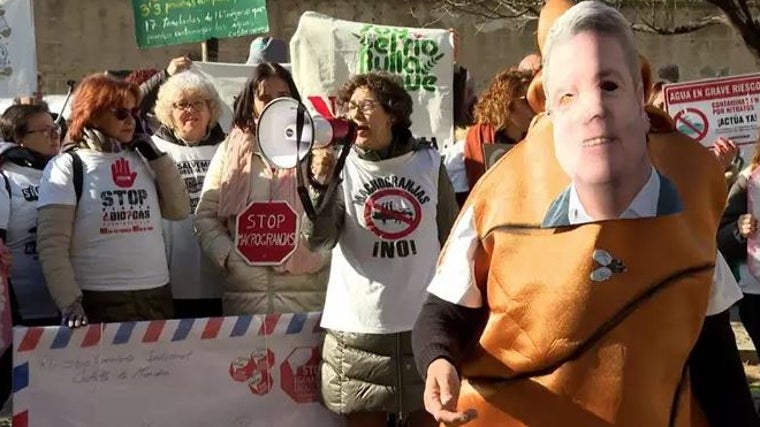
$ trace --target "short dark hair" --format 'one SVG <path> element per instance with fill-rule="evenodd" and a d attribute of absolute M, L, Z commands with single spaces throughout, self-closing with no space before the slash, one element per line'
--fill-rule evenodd
<path fill-rule="evenodd" d="M 50 114 L 45 106 L 34 104 L 17 104 L 7 108 L 0 117 L 0 135 L 4 141 L 18 143 L 26 134 L 28 130 L 28 124 L 29 118 L 35 115 L 45 113 Z"/>
<path fill-rule="evenodd" d="M 291 74 L 287 70 L 277 63 L 262 63 L 256 66 L 251 76 L 240 93 L 235 99 L 234 104 L 234 114 L 233 121 L 235 126 L 245 131 L 251 132 L 255 129 L 254 110 L 254 102 L 256 95 L 256 91 L 262 81 L 270 77 L 277 77 L 283 80 L 287 85 L 291 93 L 291 97 L 301 102 L 301 98 Z"/>
<path fill-rule="evenodd" d="M 355 90 L 359 88 L 364 87 L 374 94 L 382 107 L 386 112 L 394 118 L 394 127 L 404 129 L 409 129 L 412 123 L 411 116 L 413 109 L 413 103 L 411 97 L 405 89 L 403 81 L 399 76 L 382 71 L 356 75 L 343 85 L 338 94 L 337 101 L 339 107 L 343 109 L 348 105 Z"/>

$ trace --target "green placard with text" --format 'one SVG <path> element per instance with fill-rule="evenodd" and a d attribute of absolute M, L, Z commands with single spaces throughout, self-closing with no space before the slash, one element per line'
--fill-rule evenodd
<path fill-rule="evenodd" d="M 212 38 L 229 38 L 269 32 L 266 0 L 132 0 L 135 20 L 135 29 L 137 45 L 142 48 L 163 46 L 202 41 Z"/>

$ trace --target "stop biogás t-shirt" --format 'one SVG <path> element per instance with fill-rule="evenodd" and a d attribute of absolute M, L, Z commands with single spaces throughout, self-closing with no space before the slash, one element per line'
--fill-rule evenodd
<path fill-rule="evenodd" d="M 38 206 L 59 205 L 77 206 L 70 250 L 70 258 L 80 289 L 94 291 L 117 291 L 149 289 L 165 285 L 170 281 L 162 232 L 161 213 L 153 174 L 140 156 L 131 150 L 117 153 L 103 153 L 80 148 L 77 152 L 83 163 L 83 185 L 81 198 L 77 204 L 73 175 L 73 161 L 69 154 L 61 154 L 51 160 L 45 169 L 41 183 Z"/>

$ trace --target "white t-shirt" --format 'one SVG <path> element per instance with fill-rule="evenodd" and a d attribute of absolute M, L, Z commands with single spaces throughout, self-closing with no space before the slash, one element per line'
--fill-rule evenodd
<path fill-rule="evenodd" d="M 169 283 L 169 277 L 162 231 L 161 213 L 153 174 L 140 156 L 132 150 L 115 153 L 102 153 L 84 149 L 76 150 L 83 163 L 83 184 L 81 200 L 77 203 L 73 177 L 73 164 L 71 156 L 65 153 L 57 156 L 49 162 L 43 173 L 38 206 L 59 205 L 77 206 L 76 215 L 70 250 L 70 259 L 75 273 L 75 277 L 81 289 L 93 291 L 118 291 L 152 289 Z"/>
<path fill-rule="evenodd" d="M 411 330 L 427 296 L 425 289 L 434 273 L 435 263 L 440 251 L 437 224 L 438 182 L 441 159 L 436 150 L 424 149 L 394 158 L 376 162 L 361 160 L 354 151 L 348 156 L 343 172 L 344 178 L 341 189 L 345 203 L 344 222 L 339 241 L 333 252 L 325 305 L 321 325 L 326 328 L 339 331 L 361 333 L 393 333 Z"/>
<path fill-rule="evenodd" d="M 174 298 L 181 299 L 222 298 L 222 278 L 220 272 L 204 254 L 194 233 L 194 215 L 190 215 L 182 221 L 163 221 L 163 227 L 170 273 L 170 281 Z M 192 211 L 194 212 L 200 198 L 204 180 L 211 161 L 219 145 L 188 146 L 175 144 L 153 135 L 154 144 L 162 151 L 166 152 L 176 164 L 181 176 L 184 181 L 190 197 Z"/>
<path fill-rule="evenodd" d="M 58 310 L 48 291 L 37 253 L 36 244 L 37 210 L 38 188 L 42 174 L 41 170 L 23 166 L 7 161 L 1 166 L 4 177 L 0 177 L 0 229 L 6 230 L 6 243 L 13 256 L 10 273 L 10 281 L 18 303 L 20 316 L 27 320 L 57 317 Z M 9 195 L 5 183 L 6 179 L 10 190 Z"/>

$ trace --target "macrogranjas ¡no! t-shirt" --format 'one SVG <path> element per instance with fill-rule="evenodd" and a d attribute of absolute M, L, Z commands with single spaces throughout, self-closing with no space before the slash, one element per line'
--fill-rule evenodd
<path fill-rule="evenodd" d="M 410 331 L 427 296 L 426 288 L 433 275 L 440 248 L 437 225 L 438 183 L 441 160 L 439 153 L 431 149 L 422 149 L 393 158 L 376 162 L 361 160 L 355 151 L 348 156 L 343 173 L 342 191 L 345 203 L 344 223 L 338 244 L 333 251 L 330 275 L 322 321 L 322 327 L 339 331 L 363 333 L 392 333 Z"/>

